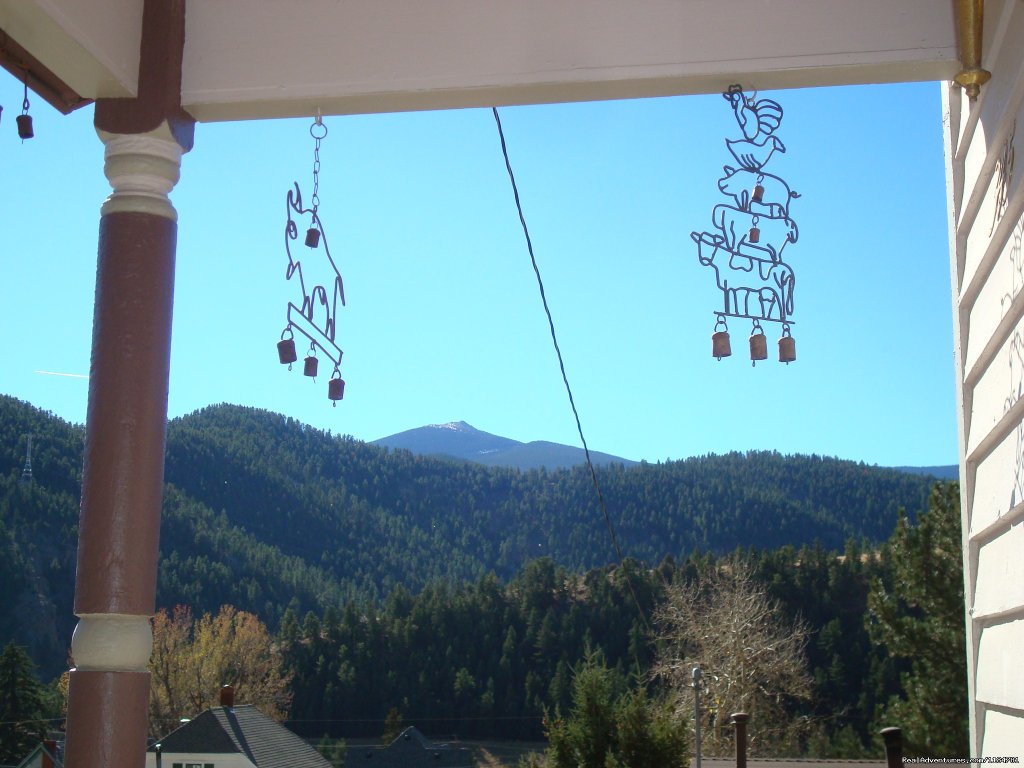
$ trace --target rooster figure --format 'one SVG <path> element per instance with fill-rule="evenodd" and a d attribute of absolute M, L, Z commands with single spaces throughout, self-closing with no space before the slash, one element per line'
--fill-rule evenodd
<path fill-rule="evenodd" d="M 735 85 L 722 95 L 731 103 L 738 124 L 745 138 L 737 140 L 727 140 L 727 145 L 730 151 L 743 168 L 756 171 L 764 166 L 775 151 L 785 152 L 785 147 L 774 133 L 781 123 L 783 112 L 781 106 L 775 101 L 768 99 L 747 99 L 740 86 Z"/>
<path fill-rule="evenodd" d="M 798 228 L 791 214 L 791 202 L 799 197 L 780 176 L 769 173 L 764 167 L 775 151 L 786 151 L 776 134 L 784 115 L 781 106 L 773 100 L 747 96 L 740 85 L 733 85 L 724 93 L 742 133 L 734 140 L 725 141 L 740 166 L 724 165 L 725 175 L 718 180 L 718 188 L 728 200 L 713 207 L 710 230 L 691 232 L 691 239 L 696 243 L 699 264 L 714 270 L 716 284 L 721 293 L 715 333 L 726 332 L 721 326 L 727 317 L 754 319 L 756 330 L 763 321 L 782 323 L 785 337 L 793 323 L 795 275 L 791 266 L 784 261 L 783 248 L 798 241 Z M 780 359 L 784 362 L 795 360 L 792 341 L 786 341 L 786 351 L 780 345 Z"/>

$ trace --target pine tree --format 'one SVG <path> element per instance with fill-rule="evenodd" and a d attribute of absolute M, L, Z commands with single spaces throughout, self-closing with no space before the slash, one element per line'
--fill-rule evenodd
<path fill-rule="evenodd" d="M 573 682 L 573 706 L 567 717 L 544 718 L 549 746 L 542 760 L 533 759 L 532 764 L 553 768 L 648 768 L 655 765 L 664 768 L 681 768 L 689 762 L 685 733 L 668 705 L 652 702 L 642 684 L 624 692 L 614 670 L 607 668 L 601 655 L 591 651 L 576 671 Z"/>
<path fill-rule="evenodd" d="M 868 628 L 874 642 L 884 644 L 891 655 L 912 660 L 911 671 L 902 678 L 905 697 L 891 699 L 880 723 L 902 727 L 905 752 L 934 757 L 961 757 L 968 754 L 968 719 L 965 628 L 959 483 L 936 484 L 929 499 L 929 508 L 913 526 L 902 514 L 889 544 L 893 582 L 890 588 L 878 579 L 873 583 L 869 600 Z"/>
<path fill-rule="evenodd" d="M 25 649 L 10 642 L 0 654 L 0 764 L 18 764 L 45 737 L 46 731 L 44 696 L 43 688 L 34 675 L 34 666 Z"/>

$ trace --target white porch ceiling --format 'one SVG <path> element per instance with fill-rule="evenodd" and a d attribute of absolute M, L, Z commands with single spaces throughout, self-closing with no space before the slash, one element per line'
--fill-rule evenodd
<path fill-rule="evenodd" d="M 80 95 L 85 98 L 133 96 L 137 92 L 143 0 L 0 0 L 0 28 L 51 70 Z"/>
<path fill-rule="evenodd" d="M 187 6 L 182 103 L 198 121 L 211 121 L 306 115 L 361 113 L 718 92 L 735 82 L 761 89 L 854 83 L 950 79 L 959 70 L 952 0 L 512 0 L 191 0 Z M 0 27 L 86 98 L 134 94 L 143 0 L 0 0 Z"/>

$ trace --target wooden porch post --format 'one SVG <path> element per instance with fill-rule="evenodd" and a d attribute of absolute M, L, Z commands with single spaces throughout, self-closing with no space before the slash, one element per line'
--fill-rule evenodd
<path fill-rule="evenodd" d="M 149 620 L 154 611 L 166 423 L 177 215 L 167 196 L 178 179 L 181 154 L 191 148 L 194 122 L 180 107 L 181 62 L 184 37 L 185 0 L 145 0 L 138 98 L 98 100 L 94 122 L 105 147 L 105 172 L 114 191 L 101 208 L 90 383 L 74 610 L 79 619 L 72 642 L 74 665 L 70 677 L 66 764 L 78 768 L 144 765 L 146 747 L 149 677 L 146 669 L 152 642 Z"/>

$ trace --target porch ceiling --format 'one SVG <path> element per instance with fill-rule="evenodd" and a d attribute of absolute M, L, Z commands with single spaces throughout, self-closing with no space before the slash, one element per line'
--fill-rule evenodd
<path fill-rule="evenodd" d="M 477 0 L 192 0 L 187 8 L 182 103 L 200 122 L 308 115 L 320 108 L 326 115 L 717 92 L 734 82 L 761 89 L 873 82 L 952 79 L 958 69 L 953 4 L 948 0 Z M 0 0 L 0 29 L 83 98 L 128 96 L 136 91 L 143 0 Z"/>

